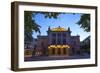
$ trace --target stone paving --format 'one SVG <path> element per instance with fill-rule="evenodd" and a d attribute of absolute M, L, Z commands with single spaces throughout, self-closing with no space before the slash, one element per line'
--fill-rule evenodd
<path fill-rule="evenodd" d="M 79 55 L 67 56 L 36 56 L 25 58 L 25 61 L 41 61 L 54 60 L 61 60 L 74 59 L 86 59 L 90 58 L 90 55 L 89 54 L 85 54 L 83 55 Z"/>

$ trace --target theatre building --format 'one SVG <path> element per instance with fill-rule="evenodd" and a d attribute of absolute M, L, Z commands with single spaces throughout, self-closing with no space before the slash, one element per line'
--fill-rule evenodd
<path fill-rule="evenodd" d="M 80 49 L 80 36 L 79 35 L 73 36 L 72 37 L 70 28 L 68 28 L 66 29 L 59 26 L 60 27 L 55 28 L 51 28 L 49 27 L 47 31 L 47 36 L 43 36 L 41 35 L 37 36 L 37 41 L 35 45 L 36 45 L 35 50 L 35 55 L 38 56 L 44 56 L 42 55 L 47 56 L 68 56 L 74 54 L 76 54 Z"/>

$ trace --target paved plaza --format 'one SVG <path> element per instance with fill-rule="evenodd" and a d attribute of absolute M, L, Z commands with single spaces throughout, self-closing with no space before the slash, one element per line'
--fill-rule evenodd
<path fill-rule="evenodd" d="M 77 59 L 86 59 L 90 58 L 90 55 L 88 54 L 82 54 L 84 55 L 80 55 L 68 56 L 36 56 L 25 58 L 25 61 L 41 61 L 54 60 L 64 60 Z"/>

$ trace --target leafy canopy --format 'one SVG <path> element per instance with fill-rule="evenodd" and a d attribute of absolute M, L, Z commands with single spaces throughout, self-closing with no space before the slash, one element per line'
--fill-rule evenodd
<path fill-rule="evenodd" d="M 25 35 L 24 40 L 27 41 L 32 41 L 33 39 L 32 35 L 34 31 L 35 32 L 41 33 L 40 30 L 41 26 L 35 22 L 35 19 L 34 19 L 37 14 L 41 14 L 44 15 L 45 18 L 50 18 L 51 19 L 52 18 L 57 19 L 60 14 L 64 14 L 66 13 L 52 12 L 35 12 L 29 11 L 25 11 L 24 14 L 24 21 L 25 25 L 24 30 L 25 28 L 24 33 Z M 89 32 L 90 32 L 90 14 L 82 14 L 80 19 L 77 23 L 80 27 L 84 29 L 84 31 Z M 75 15 L 74 12 L 73 15 Z"/>
<path fill-rule="evenodd" d="M 89 32 L 90 32 L 90 14 L 82 14 L 80 19 L 77 23 L 80 27 L 84 29 L 84 31 Z"/>
<path fill-rule="evenodd" d="M 37 14 L 43 14 L 45 18 L 50 18 L 51 19 L 52 18 L 57 19 L 58 15 L 62 13 L 54 12 L 35 12 L 29 11 L 25 11 L 24 14 L 24 21 L 25 25 L 24 29 L 26 29 L 24 31 L 25 35 L 25 39 L 24 37 L 25 41 L 32 41 L 33 38 L 32 37 L 33 32 L 36 32 L 41 33 L 40 30 L 41 26 L 35 22 L 35 19 L 34 19 Z"/>

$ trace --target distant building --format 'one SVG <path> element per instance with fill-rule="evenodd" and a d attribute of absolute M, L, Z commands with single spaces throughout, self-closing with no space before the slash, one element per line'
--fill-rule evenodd
<path fill-rule="evenodd" d="M 80 36 L 79 35 L 75 36 L 71 36 L 71 33 L 70 28 L 66 29 L 59 26 L 60 27 L 50 29 L 52 28 L 49 27 L 47 31 L 47 36 L 43 36 L 39 35 L 37 38 L 37 43 L 35 49 L 35 55 L 38 56 L 44 56 L 42 55 L 47 56 L 45 55 L 52 56 L 60 56 L 64 55 L 68 56 L 74 54 L 76 54 L 80 49 Z"/>
<path fill-rule="evenodd" d="M 80 47 L 82 52 L 89 53 L 90 55 L 90 36 L 89 36 L 86 38 L 82 41 L 81 40 Z"/>
<path fill-rule="evenodd" d="M 31 57 L 34 50 L 34 48 L 36 43 L 36 39 L 33 38 L 31 41 L 28 41 L 28 40 L 24 42 L 24 50 L 25 48 L 24 52 L 24 56 L 27 57 Z"/>

